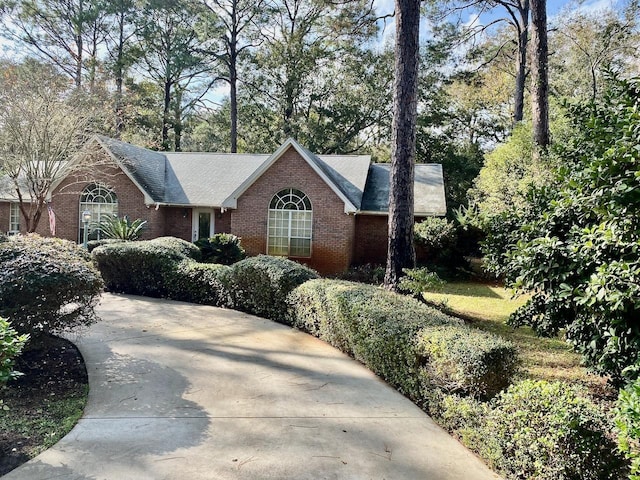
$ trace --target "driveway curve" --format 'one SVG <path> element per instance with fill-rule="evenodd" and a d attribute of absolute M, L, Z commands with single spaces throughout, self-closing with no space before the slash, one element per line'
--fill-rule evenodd
<path fill-rule="evenodd" d="M 5 476 L 2 480 L 162 480 L 286 479 L 489 480 L 498 478 L 477 458 L 435 424 L 426 414 L 351 358 L 311 336 L 267 320 L 231 310 L 142 297 L 105 294 L 98 310 L 102 320 L 75 341 L 83 354 L 89 374 L 90 394 L 84 416 L 72 431 L 55 446 Z"/>

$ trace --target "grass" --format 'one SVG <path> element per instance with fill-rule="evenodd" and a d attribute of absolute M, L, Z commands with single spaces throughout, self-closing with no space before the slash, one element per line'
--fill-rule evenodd
<path fill-rule="evenodd" d="M 428 292 L 424 294 L 426 300 L 451 313 L 462 317 L 475 327 L 501 336 L 511 341 L 518 347 L 523 363 L 523 376 L 530 379 L 559 380 L 584 384 L 594 391 L 601 392 L 606 382 L 600 377 L 591 374 L 581 365 L 580 358 L 563 339 L 538 337 L 529 326 L 515 329 L 507 325 L 506 321 L 511 313 L 526 302 L 526 297 L 513 299 L 511 293 L 500 285 L 475 282 L 452 282 L 446 284 L 436 292 Z"/>

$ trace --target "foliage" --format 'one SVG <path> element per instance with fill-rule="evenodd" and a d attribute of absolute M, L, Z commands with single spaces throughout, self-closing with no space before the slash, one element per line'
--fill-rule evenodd
<path fill-rule="evenodd" d="M 640 380 L 637 379 L 620 392 L 617 403 L 616 414 L 616 425 L 618 433 L 618 445 L 620 450 L 631 463 L 630 480 L 640 480 Z"/>
<path fill-rule="evenodd" d="M 380 285 L 384 282 L 385 266 L 368 263 L 368 264 L 359 265 L 351 267 L 346 271 L 337 276 L 338 279 L 344 280 L 375 285 Z"/>
<path fill-rule="evenodd" d="M 189 259 L 185 259 L 179 262 L 164 280 L 167 287 L 167 296 L 172 299 L 194 303 L 218 306 L 227 306 L 229 302 L 229 296 L 225 279 L 229 277 L 230 268 L 224 265 L 199 263 Z"/>
<path fill-rule="evenodd" d="M 87 243 L 87 251 L 90 253 L 96 248 L 103 245 L 118 243 L 122 242 L 124 240 L 114 239 L 101 239 L 99 240 L 89 240 Z"/>
<path fill-rule="evenodd" d="M 73 166 L 70 162 L 75 154 L 87 142 L 89 135 L 88 128 L 91 115 L 68 89 L 68 85 L 53 67 L 28 60 L 21 64 L 3 64 L 3 75 L 0 81 L 0 168 L 11 182 L 12 190 L 17 193 L 27 232 L 35 232 L 46 206 L 48 196 L 52 187 L 69 174 Z"/>
<path fill-rule="evenodd" d="M 110 243 L 94 249 L 91 255 L 103 277 L 107 288 L 111 291 L 131 294 L 146 295 L 156 297 L 167 297 L 171 285 L 167 281 L 179 262 L 187 259 L 189 253 L 199 254 L 199 250 L 188 242 L 172 237 L 162 237 L 154 240 L 145 241 Z"/>
<path fill-rule="evenodd" d="M 284 258 L 261 255 L 255 257 L 248 258 L 232 265 L 226 282 L 230 299 L 230 307 L 280 322 L 286 314 L 287 308 L 287 296 L 293 289 L 307 281 L 318 277 L 316 272 L 305 266 Z"/>
<path fill-rule="evenodd" d="M 428 217 L 416 225 L 414 231 L 417 242 L 429 249 L 430 253 L 450 247 L 455 244 L 456 238 L 456 229 L 453 223 L 444 218 L 438 217 Z"/>
<path fill-rule="evenodd" d="M 153 245 L 172 250 L 186 257 L 197 261 L 201 261 L 201 254 L 200 249 L 191 242 L 175 237 L 168 236 L 166 237 L 158 237 L 150 241 Z"/>
<path fill-rule="evenodd" d="M 10 379 L 20 375 L 20 373 L 13 370 L 15 358 L 19 356 L 29 338 L 28 334 L 19 335 L 11 326 L 10 322 L 0 317 L 0 387 Z M 2 405 L 0 402 L 0 410 L 2 410 Z"/>
<path fill-rule="evenodd" d="M 73 242 L 52 238 L 44 238 L 37 235 L 27 235 L 14 238 L 8 242 L 0 243 L 0 315 L 11 318 L 13 326 L 19 333 L 29 333 L 33 339 L 45 333 L 54 333 L 68 331 L 94 323 L 97 319 L 94 308 L 98 301 L 103 284 L 100 274 L 91 262 L 88 253 Z"/>
<path fill-rule="evenodd" d="M 406 395 L 420 404 L 426 404 L 433 389 L 442 389 L 476 395 L 492 395 L 509 383 L 514 373 L 517 354 L 511 345 L 491 335 L 465 327 L 461 322 L 413 299 L 371 286 L 336 280 L 311 280 L 294 289 L 289 298 L 289 324 L 306 331 L 354 357 Z M 438 346 L 448 340 L 457 346 L 449 353 Z M 490 370 L 501 380 L 491 379 L 486 375 Z"/>
<path fill-rule="evenodd" d="M 240 243 L 240 238 L 235 235 L 226 233 L 219 233 L 210 238 L 197 240 L 195 244 L 200 250 L 202 254 L 202 261 L 206 263 L 214 263 L 226 265 L 230 265 L 245 258 L 246 254 Z"/>
<path fill-rule="evenodd" d="M 130 240 L 138 240 L 146 228 L 147 220 L 137 219 L 131 222 L 126 214 L 122 219 L 115 214 L 112 215 L 101 218 L 96 227 L 100 233 L 101 238 L 107 239 Z"/>
<path fill-rule="evenodd" d="M 478 445 L 483 454 L 492 464 L 511 478 L 550 480 L 565 479 L 586 480 L 621 479 L 625 472 L 625 463 L 616 450 L 614 441 L 609 437 L 611 424 L 601 410 L 589 399 L 581 389 L 564 383 L 526 380 L 512 386 L 498 396 L 484 424 L 483 431 L 485 441 Z"/>
<path fill-rule="evenodd" d="M 416 268 L 414 269 L 404 269 L 405 276 L 400 279 L 399 288 L 400 292 L 407 292 L 421 298 L 422 294 L 427 291 L 436 290 L 445 283 L 440 279 L 436 273 L 430 271 L 426 268 Z"/>
<path fill-rule="evenodd" d="M 504 220 L 510 224 L 497 238 L 498 242 L 487 241 L 490 265 L 496 273 L 504 274 L 506 281 L 520 292 L 534 292 L 527 304 L 515 312 L 510 321 L 515 326 L 528 324 L 541 334 L 553 335 L 565 327 L 567 340 L 583 355 L 587 363 L 600 372 L 618 379 L 624 375 L 635 379 L 640 372 L 634 367 L 640 355 L 640 331 L 636 320 L 640 309 L 640 197 L 638 185 L 640 172 L 640 80 L 617 80 L 601 100 L 588 105 L 571 107 L 573 118 L 579 128 L 576 139 L 562 146 L 560 153 L 566 165 L 559 173 L 559 186 L 534 190 L 530 196 L 531 208 L 519 214 L 506 215 Z"/>

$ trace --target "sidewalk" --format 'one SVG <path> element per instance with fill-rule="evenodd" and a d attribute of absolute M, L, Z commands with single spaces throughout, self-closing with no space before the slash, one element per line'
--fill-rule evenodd
<path fill-rule="evenodd" d="M 319 340 L 275 323 L 236 311 L 149 298 L 106 294 L 98 310 L 103 320 L 76 342 L 86 360 L 91 390 L 85 414 L 76 427 L 54 447 L 5 476 L 3 480 L 157 480 L 294 479 L 481 480 L 498 479 L 485 465 L 441 429 L 424 413 L 357 362 Z"/>

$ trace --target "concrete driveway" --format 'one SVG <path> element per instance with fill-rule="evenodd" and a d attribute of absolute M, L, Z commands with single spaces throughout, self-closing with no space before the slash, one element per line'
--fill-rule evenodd
<path fill-rule="evenodd" d="M 6 480 L 64 479 L 69 480 L 112 480 L 289 479 L 486 480 L 498 478 L 484 464 L 436 425 L 423 412 L 354 360 L 315 338 L 270 321 L 230 310 L 141 297 L 106 294 L 98 310 L 103 320 L 89 329 L 77 342 L 87 364 L 91 390 L 85 414 L 76 427 L 54 447 L 2 478 Z"/>

